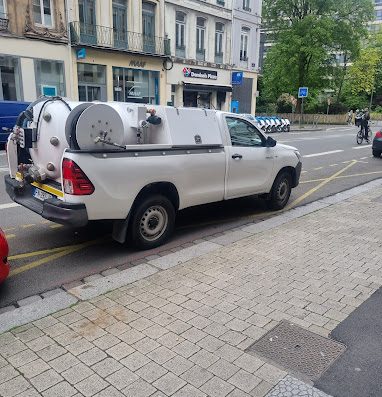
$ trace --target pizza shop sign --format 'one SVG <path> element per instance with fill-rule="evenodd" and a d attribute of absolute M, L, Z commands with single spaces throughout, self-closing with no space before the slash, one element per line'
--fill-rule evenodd
<path fill-rule="evenodd" d="M 217 80 L 217 71 L 212 71 L 200 69 L 197 69 L 186 67 L 183 68 L 183 73 L 184 77 L 193 78 L 204 79 L 213 80 Z"/>

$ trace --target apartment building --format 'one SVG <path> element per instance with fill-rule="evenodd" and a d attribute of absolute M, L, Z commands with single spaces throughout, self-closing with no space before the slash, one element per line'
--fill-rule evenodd
<path fill-rule="evenodd" d="M 231 110 L 240 113 L 250 113 L 255 114 L 257 89 L 257 81 L 259 69 L 260 32 L 261 22 L 262 0 L 233 0 L 232 21 L 232 60 L 233 76 L 232 97 Z"/>
<path fill-rule="evenodd" d="M 165 0 L 165 31 L 167 36 L 171 38 L 170 49 L 173 63 L 167 72 L 167 103 L 175 106 L 198 107 L 229 110 L 230 106 L 232 88 L 231 81 L 231 64 L 232 0 Z"/>
<path fill-rule="evenodd" d="M 104 100 L 158 104 L 166 102 L 166 78 L 164 66 L 169 54 L 169 39 L 164 37 L 164 0 L 67 0 L 68 13 L 70 25 L 70 38 L 72 50 L 73 85 L 75 89 L 74 98 L 83 101 Z"/>
<path fill-rule="evenodd" d="M 68 39 L 64 0 L 0 0 L 0 100 L 33 101 L 42 94 L 51 95 L 71 95 L 70 72 L 70 54 L 68 46 Z"/>

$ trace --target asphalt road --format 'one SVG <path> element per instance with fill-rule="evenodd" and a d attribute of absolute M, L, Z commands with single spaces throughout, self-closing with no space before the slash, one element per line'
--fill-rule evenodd
<path fill-rule="evenodd" d="M 197 207 L 182 211 L 177 218 L 177 227 L 174 237 L 168 244 L 153 251 L 137 252 L 126 246 L 118 244 L 110 239 L 111 225 L 105 222 L 93 223 L 86 227 L 78 230 L 54 224 L 19 206 L 13 206 L 5 191 L 3 177 L 6 172 L 6 155 L 0 151 L 0 226 L 5 230 L 10 244 L 12 273 L 6 282 L 0 286 L 0 308 L 14 303 L 23 298 L 50 290 L 113 267 L 126 266 L 148 255 L 163 253 L 179 246 L 242 224 L 263 219 L 269 215 L 262 201 L 251 197 Z M 382 177 L 382 159 L 372 158 L 370 145 L 357 145 L 355 139 L 357 129 L 353 127 L 334 127 L 324 131 L 308 131 L 276 134 L 272 136 L 280 142 L 297 147 L 303 156 L 303 169 L 300 186 L 293 190 L 289 207 L 299 206 L 373 180 Z"/>

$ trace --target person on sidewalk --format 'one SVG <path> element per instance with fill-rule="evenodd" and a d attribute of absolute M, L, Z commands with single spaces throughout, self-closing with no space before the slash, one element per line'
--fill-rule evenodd
<path fill-rule="evenodd" d="M 351 108 L 348 113 L 347 123 L 348 125 L 352 125 L 353 121 L 353 111 Z"/>

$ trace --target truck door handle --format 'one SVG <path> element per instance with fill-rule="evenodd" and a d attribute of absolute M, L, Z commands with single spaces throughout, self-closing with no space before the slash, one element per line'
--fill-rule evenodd
<path fill-rule="evenodd" d="M 232 159 L 239 160 L 237 159 L 242 159 L 243 156 L 239 154 L 234 154 L 233 156 L 232 154 Z"/>

